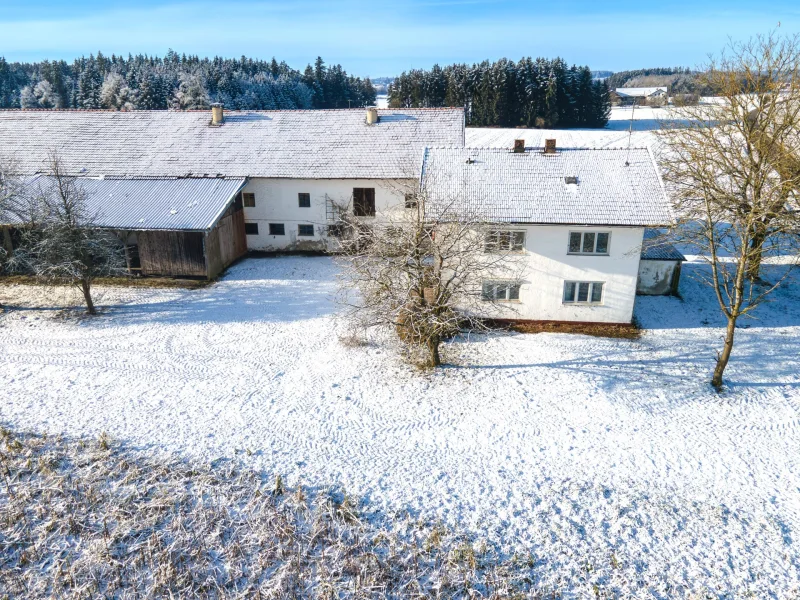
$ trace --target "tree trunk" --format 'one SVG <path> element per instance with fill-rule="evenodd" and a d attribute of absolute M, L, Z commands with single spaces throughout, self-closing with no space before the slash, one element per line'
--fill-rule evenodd
<path fill-rule="evenodd" d="M 91 296 L 90 283 L 89 279 L 82 279 L 81 286 L 82 290 L 86 304 L 88 314 L 92 315 L 96 315 L 96 310 Z"/>
<path fill-rule="evenodd" d="M 712 380 L 712 385 L 718 390 L 722 388 L 723 374 L 730 358 L 734 343 L 735 327 L 736 321 L 736 317 L 729 317 L 724 344 L 722 352 L 718 355 L 717 362 Z"/>
<path fill-rule="evenodd" d="M 752 251 L 750 255 L 750 259 L 747 266 L 747 276 L 750 281 L 757 281 L 760 276 L 760 269 L 762 261 L 763 247 L 766 237 L 765 233 L 762 228 L 759 227 L 752 237 L 750 247 Z"/>
<path fill-rule="evenodd" d="M 439 350 L 439 346 L 441 341 L 439 336 L 433 336 L 427 339 L 427 346 L 429 354 L 429 366 L 433 367 L 437 367 L 441 365 L 441 360 Z"/>

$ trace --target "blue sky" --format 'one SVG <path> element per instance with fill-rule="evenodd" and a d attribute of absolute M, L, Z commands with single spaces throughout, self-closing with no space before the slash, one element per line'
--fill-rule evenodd
<path fill-rule="evenodd" d="M 800 33 L 800 2 L 779 0 L 635 0 L 552 0 L 548 1 L 460 0 L 365 1 L 359 0 L 236 1 L 154 0 L 0 0 L 0 54 L 10 60 L 69 59 L 88 53 L 143 53 L 163 55 L 168 49 L 202 55 L 277 57 L 300 69 L 320 54 L 328 63 L 341 62 L 349 72 L 364 76 L 394 75 L 408 68 L 509 57 L 562 55 L 569 63 L 588 64 L 594 69 L 619 70 L 650 66 L 699 65 L 709 53 L 720 51 L 730 37 L 741 39 L 779 27 L 780 33 Z"/>

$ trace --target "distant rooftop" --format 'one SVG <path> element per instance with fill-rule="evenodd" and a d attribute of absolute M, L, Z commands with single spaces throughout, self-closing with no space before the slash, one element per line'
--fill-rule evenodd
<path fill-rule="evenodd" d="M 222 126 L 210 126 L 211 111 L 96 111 L 0 110 L 0 160 L 13 161 L 21 175 L 47 171 L 47 153 L 56 150 L 67 173 L 74 175 L 161 176 L 215 175 L 278 178 L 388 178 L 417 177 L 423 148 L 438 145 L 464 146 L 464 111 L 460 108 L 434 109 L 378 109 L 378 123 L 367 125 L 365 108 L 338 110 L 266 111 L 226 111 Z"/>
<path fill-rule="evenodd" d="M 433 210 L 500 223 L 553 224 L 636 226 L 655 226 L 671 224 L 674 219 L 652 155 L 648 149 L 559 149 L 556 154 L 544 154 L 541 149 L 530 149 L 523 153 L 514 153 L 510 149 L 468 148 L 431 148 L 426 150 L 422 175 L 422 184 L 428 196 Z M 577 183 L 567 183 L 576 177 Z"/>
<path fill-rule="evenodd" d="M 646 87 L 644 88 L 616 88 L 615 91 L 620 97 L 635 97 L 644 98 L 652 96 L 660 92 L 667 93 L 667 87 Z"/>
<path fill-rule="evenodd" d="M 202 231 L 211 229 L 245 183 L 246 178 L 108 178 L 100 179 L 80 177 L 75 179 L 78 183 L 78 188 L 83 194 L 87 213 L 92 216 L 94 224 L 100 227 L 123 230 L 179 230 Z M 23 194 L 29 198 L 55 193 L 55 178 L 48 175 L 36 175 L 24 181 Z M 13 223 L 21 222 L 15 215 L 0 215 L 0 222 Z"/>

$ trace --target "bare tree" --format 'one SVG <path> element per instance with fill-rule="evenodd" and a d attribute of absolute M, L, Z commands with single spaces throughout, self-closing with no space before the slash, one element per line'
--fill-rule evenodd
<path fill-rule="evenodd" d="M 700 79 L 720 96 L 716 103 L 675 108 L 683 123 L 678 126 L 664 123 L 658 134 L 662 143 L 659 159 L 681 223 L 673 236 L 676 240 L 692 247 L 710 265 L 710 274 L 700 278 L 714 290 L 721 310 L 728 321 L 723 350 L 718 353 L 712 384 L 719 389 L 733 348 L 736 324 L 739 317 L 749 314 L 785 280 L 797 254 L 798 214 L 797 194 L 800 177 L 797 158 L 800 127 L 800 37 L 782 38 L 770 35 L 741 43 L 731 43 L 721 58 L 711 61 Z M 761 265 L 766 258 L 780 258 L 788 267 L 771 283 L 760 280 Z"/>
<path fill-rule="evenodd" d="M 425 190 L 405 189 L 405 204 L 379 213 L 371 222 L 354 215 L 349 206 L 340 207 L 339 233 L 342 270 L 339 298 L 351 323 L 360 328 L 379 326 L 392 328 L 415 356 L 417 350 L 424 356 L 423 364 L 433 367 L 441 365 L 440 344 L 459 331 L 487 329 L 487 318 L 514 318 L 513 304 L 500 301 L 517 299 L 524 266 L 513 233 L 471 214 L 454 210 L 457 202 L 432 201 Z"/>
<path fill-rule="evenodd" d="M 50 154 L 51 175 L 41 180 L 36 188 L 26 190 L 27 216 L 21 246 L 15 257 L 16 264 L 29 271 L 46 283 L 55 284 L 65 283 L 78 287 L 83 295 L 88 313 L 94 315 L 96 311 L 91 292 L 93 282 L 98 277 L 122 275 L 126 273 L 124 253 L 118 237 L 112 232 L 96 226 L 97 215 L 91 213 L 86 202 L 86 196 L 78 179 L 65 173 L 56 154 Z"/>

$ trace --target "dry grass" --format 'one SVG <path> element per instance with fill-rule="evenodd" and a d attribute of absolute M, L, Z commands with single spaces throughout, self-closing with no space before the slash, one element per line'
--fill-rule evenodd
<path fill-rule="evenodd" d="M 530 566 L 523 560 L 500 561 L 493 551 L 438 526 L 420 523 L 409 517 L 382 524 L 361 517 L 358 504 L 347 495 L 287 487 L 279 478 L 270 480 L 255 472 L 239 470 L 228 462 L 205 467 L 176 459 L 164 459 L 115 445 L 105 434 L 97 440 L 70 440 L 1 430 L 0 443 L 0 598 L 426 598 L 560 598 L 558 592 L 538 590 L 530 578 Z"/>
<path fill-rule="evenodd" d="M 582 334 L 600 337 L 630 339 L 639 339 L 641 332 L 637 324 L 614 324 L 583 322 L 537 321 L 502 321 L 496 320 L 491 322 L 491 326 L 521 333 L 540 333 L 544 332 Z"/>
<path fill-rule="evenodd" d="M 206 287 L 215 282 L 210 280 L 202 279 L 173 278 L 165 277 L 143 277 L 133 276 L 131 277 L 108 277 L 96 278 L 92 284 L 96 286 L 140 288 L 171 288 L 198 289 Z M 2 275 L 0 279 L 0 285 L 13 285 L 50 286 L 53 285 L 30 275 Z"/>

